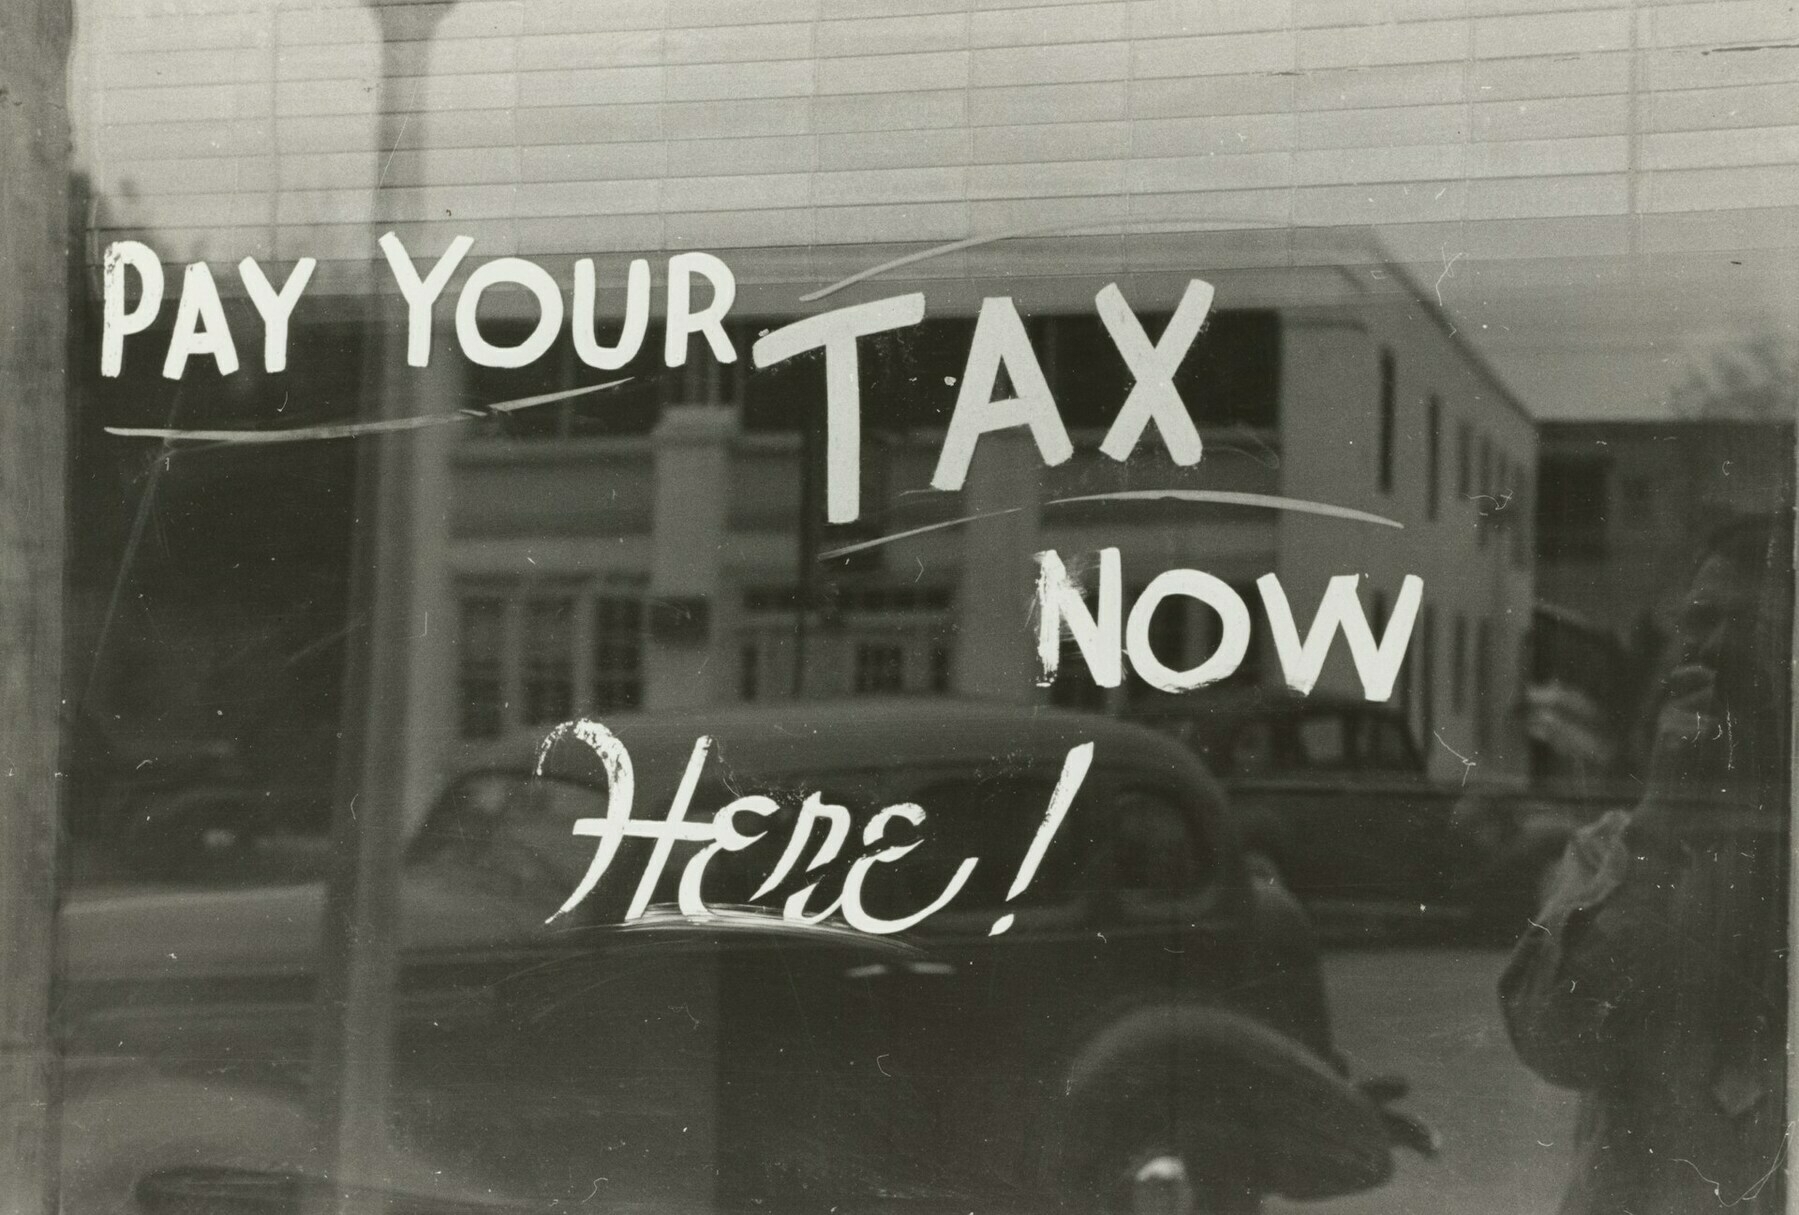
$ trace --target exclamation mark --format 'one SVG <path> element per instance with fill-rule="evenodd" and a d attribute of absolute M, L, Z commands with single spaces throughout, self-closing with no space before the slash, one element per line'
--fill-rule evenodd
<path fill-rule="evenodd" d="M 1031 843 L 1006 896 L 1008 902 L 1020 895 L 1029 885 L 1042 861 L 1055 834 L 1078 792 L 1092 761 L 1095 744 L 1088 742 L 1075 747 L 1068 753 L 1060 776 L 1051 796 L 1045 816 Z M 1015 917 L 1009 912 L 998 918 L 990 929 L 990 936 L 1001 935 L 1013 925 Z"/>

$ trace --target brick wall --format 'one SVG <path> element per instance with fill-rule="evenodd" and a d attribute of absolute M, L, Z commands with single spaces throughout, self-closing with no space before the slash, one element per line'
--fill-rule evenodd
<path fill-rule="evenodd" d="M 192 256 L 366 258 L 373 180 L 386 181 L 380 214 L 438 249 L 456 231 L 478 236 L 477 253 L 549 256 L 680 247 L 746 248 L 953 240 L 1028 226 L 1221 217 L 1253 227 L 1377 225 L 1391 248 L 1435 257 L 1446 241 L 1470 256 L 1559 259 L 1709 247 L 1790 246 L 1799 212 L 1791 205 L 1799 93 L 1799 12 L 1772 0 L 1682 3 L 1612 0 L 1465 0 L 1458 4 L 1348 0 L 1102 0 L 1029 6 L 985 0 L 693 0 L 463 0 L 437 23 L 427 74 L 394 81 L 395 112 L 376 130 L 377 20 L 363 5 L 231 0 L 114 0 L 89 12 L 81 93 L 82 145 L 123 226 L 157 228 L 159 245 Z M 431 29 L 430 4 L 386 22 L 401 33 Z"/>

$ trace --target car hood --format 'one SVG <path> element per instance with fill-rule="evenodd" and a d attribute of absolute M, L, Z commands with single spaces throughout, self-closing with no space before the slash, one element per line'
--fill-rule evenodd
<path fill-rule="evenodd" d="M 218 889 L 124 889 L 80 894 L 65 905 L 60 916 L 60 957 L 64 976 L 73 983 L 305 972 L 315 968 L 323 942 L 325 884 L 311 882 L 265 887 Z M 621 943 L 646 949 L 670 948 L 700 940 L 807 941 L 880 958 L 919 955 L 921 950 L 901 937 L 870 937 L 841 925 L 790 923 L 766 908 L 720 906 L 698 920 L 658 905 L 634 923 L 596 928 L 552 928 L 545 925 L 540 902 L 478 890 L 445 874 L 427 870 L 405 873 L 400 884 L 400 946 L 406 953 L 454 953 L 541 945 L 573 933 L 602 933 Z"/>
<path fill-rule="evenodd" d="M 309 970 L 315 965 L 323 938 L 325 887 L 322 881 L 279 886 L 220 889 L 124 889 L 81 893 L 64 906 L 60 916 L 60 956 L 64 975 L 72 981 L 207 975 L 273 970 Z M 518 902 L 452 884 L 433 874 L 408 874 L 401 878 L 400 909 L 402 947 L 409 950 L 452 950 L 522 940 L 541 928 L 541 917 Z"/>

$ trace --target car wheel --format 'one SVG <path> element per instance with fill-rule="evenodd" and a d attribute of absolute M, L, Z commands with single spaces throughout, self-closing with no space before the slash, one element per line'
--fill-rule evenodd
<path fill-rule="evenodd" d="M 1238 1215 L 1260 1211 L 1262 1194 L 1276 1193 L 1303 1201 L 1371 1190 L 1392 1176 L 1391 1138 L 1376 1106 L 1309 1048 L 1267 1025 L 1224 1010 L 1182 1005 L 1145 1007 L 1122 1016 L 1081 1048 L 1062 1083 L 1066 1098 L 1043 1142 L 1067 1206 L 1112 1215 L 1138 1212 Z"/>
<path fill-rule="evenodd" d="M 1261 1197 L 1242 1184 L 1196 1179 L 1187 1171 L 1187 1161 L 1177 1152 L 1149 1152 L 1133 1163 L 1124 1180 L 1124 1202 L 1120 1215 L 1256 1215 L 1261 1209 Z"/>
<path fill-rule="evenodd" d="M 1181 1149 L 1166 1145 L 1145 1149 L 1129 1156 L 1100 1205 L 1102 1215 L 1255 1215 L 1263 1209 L 1260 1197 L 1249 1185 L 1220 1179 L 1207 1180 L 1195 1170 Z"/>
<path fill-rule="evenodd" d="M 1127 1112 L 1097 1137 L 1088 1139 L 1074 1175 L 1081 1205 L 1102 1215 L 1253 1215 L 1261 1210 L 1260 1187 L 1251 1178 L 1258 1150 L 1251 1119 L 1218 1094 L 1178 1094 L 1142 1093 Z"/>

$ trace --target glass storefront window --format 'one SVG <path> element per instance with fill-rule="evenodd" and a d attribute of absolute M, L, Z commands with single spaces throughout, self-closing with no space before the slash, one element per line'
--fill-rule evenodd
<path fill-rule="evenodd" d="M 23 0 L 0 45 L 9 256 L 1 321 L 0 721 L 15 744 L 0 801 L 0 1209 L 84 1211 L 1033 1211 L 1263 1213 L 1777 1210 L 1786 1204 L 1788 887 L 1799 210 L 1792 201 L 1796 18 L 1779 5 L 1478 0 L 1438 12 L 1399 3 L 579 0 Z"/>

